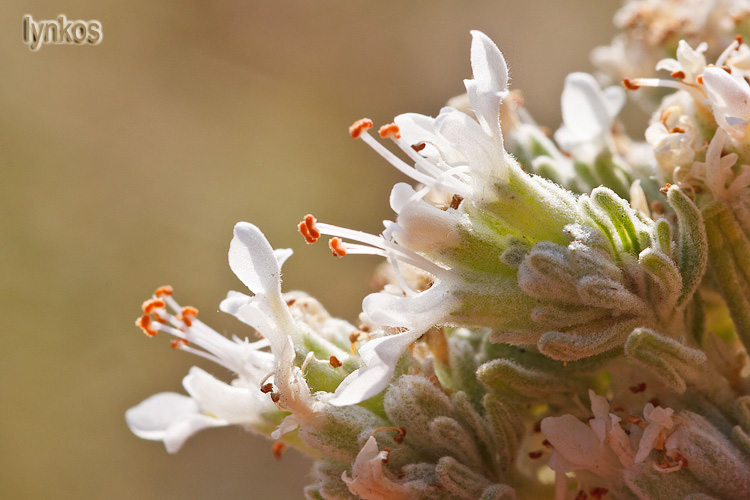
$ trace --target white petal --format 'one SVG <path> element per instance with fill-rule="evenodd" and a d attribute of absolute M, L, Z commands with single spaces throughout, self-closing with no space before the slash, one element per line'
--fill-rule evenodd
<path fill-rule="evenodd" d="M 548 417 L 542 420 L 541 427 L 542 432 L 559 454 L 569 462 L 581 468 L 593 468 L 600 464 L 601 455 L 599 439 L 591 428 L 573 416 L 568 414 L 559 417 Z"/>
<path fill-rule="evenodd" d="M 239 309 L 252 301 L 252 297 L 242 293 L 234 291 L 229 291 L 226 298 L 220 304 L 219 309 L 223 312 L 230 314 L 235 315 Z"/>
<path fill-rule="evenodd" d="M 472 31 L 471 62 L 474 76 L 474 80 L 465 80 L 465 87 L 476 116 L 484 131 L 497 139 L 502 139 L 499 120 L 499 107 L 501 100 L 508 94 L 508 78 L 507 65 L 502 54 L 495 44 L 485 35 L 478 31 Z"/>
<path fill-rule="evenodd" d="M 372 321 L 385 326 L 413 328 L 427 328 L 445 321 L 455 304 L 456 299 L 451 295 L 450 287 L 443 281 L 438 281 L 429 289 L 414 296 L 397 296 L 384 293 L 369 294 L 363 301 L 363 310 Z"/>
<path fill-rule="evenodd" d="M 279 261 L 273 249 L 261 231 L 255 225 L 245 222 L 239 222 L 234 229 L 234 237 L 231 242 L 229 253 L 229 264 L 231 269 L 244 284 L 254 293 L 280 294 L 281 275 Z"/>
<path fill-rule="evenodd" d="M 369 341 L 359 351 L 365 366 L 349 374 L 335 391 L 334 397 L 328 402 L 335 406 L 345 406 L 360 403 L 382 392 L 388 385 L 394 372 L 396 363 L 408 346 L 419 338 L 425 331 L 408 331 L 403 333 L 382 337 Z"/>
<path fill-rule="evenodd" d="M 183 385 L 188 393 L 195 399 L 203 410 L 230 424 L 245 424 L 250 425 L 258 423 L 261 419 L 260 414 L 263 411 L 273 410 L 274 405 L 267 396 L 262 394 L 259 387 L 235 387 L 222 382 L 198 367 L 193 367 L 183 381 Z"/>
<path fill-rule="evenodd" d="M 396 183 L 392 189 L 390 196 L 390 206 L 395 213 L 399 214 L 404 206 L 410 201 L 412 196 L 414 196 L 415 192 L 414 188 L 410 185 L 406 183 Z"/>
<path fill-rule="evenodd" d="M 280 269 L 287 259 L 293 254 L 293 249 L 274 249 L 274 253 L 278 263 Z"/>
<path fill-rule="evenodd" d="M 562 113 L 565 129 L 580 141 L 592 140 L 603 135 L 609 128 L 611 119 L 609 110 L 603 99 L 601 90 L 597 82 L 591 75 L 584 73 L 571 73 L 566 78 L 561 100 Z"/>
<path fill-rule="evenodd" d="M 179 450 L 186 440 L 195 433 L 205 428 L 226 425 L 225 422 L 201 414 L 198 403 L 191 398 L 180 394 L 170 392 L 153 395 L 136 406 L 126 411 L 125 417 L 130 430 L 137 436 L 144 439 L 163 441 L 169 453 L 173 453 Z"/>
<path fill-rule="evenodd" d="M 734 126 L 747 124 L 750 119 L 750 85 L 743 79 L 736 78 L 720 68 L 711 67 L 706 69 L 703 74 L 703 85 L 717 121 L 727 132 L 735 136 L 737 131 L 733 130 Z"/>
<path fill-rule="evenodd" d="M 503 95 L 507 93 L 508 85 L 508 71 L 506 62 L 501 52 L 491 39 L 483 33 L 474 29 L 471 33 L 472 37 L 471 54 L 471 62 L 474 79 L 478 84 L 480 92 L 493 92 L 499 95 Z"/>

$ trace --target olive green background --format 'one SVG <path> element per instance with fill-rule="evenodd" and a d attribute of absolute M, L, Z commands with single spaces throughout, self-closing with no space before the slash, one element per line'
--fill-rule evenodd
<path fill-rule="evenodd" d="M 434 115 L 448 98 L 462 92 L 462 79 L 469 76 L 469 29 L 482 29 L 499 44 L 510 64 L 513 88 L 523 88 L 529 108 L 540 121 L 556 128 L 559 123 L 559 95 L 566 72 L 590 69 L 587 51 L 611 38 L 616 1 L 353 1 L 82 1 L 6 1 L 0 4 L 0 322 L 0 497 L 29 499 L 269 499 L 302 498 L 310 461 L 294 451 L 276 462 L 269 442 L 233 428 L 206 431 L 191 439 L 177 455 L 168 455 L 161 444 L 139 440 L 127 431 L 123 411 L 157 391 L 181 391 L 181 379 L 195 363 L 228 380 L 228 372 L 171 349 L 165 338 L 146 339 L 133 324 L 141 303 L 157 285 L 173 284 L 178 300 L 201 308 L 201 318 L 223 332 L 247 333 L 240 324 L 215 310 L 228 289 L 243 289 L 225 262 L 233 224 L 244 219 L 259 225 L 275 247 L 293 247 L 295 254 L 285 268 L 285 290 L 304 289 L 321 299 L 333 313 L 354 321 L 376 258 L 333 259 L 324 244 L 307 248 L 294 226 L 307 211 L 328 222 L 377 233 L 391 213 L 387 203 L 390 186 L 403 178 L 362 143 L 347 138 L 347 125 L 365 115 L 382 125 L 400 112 L 414 111 Z M 100 20 L 104 38 L 99 46 L 45 46 L 33 53 L 22 43 L 22 15 L 43 21 L 64 13 L 69 19 Z"/>

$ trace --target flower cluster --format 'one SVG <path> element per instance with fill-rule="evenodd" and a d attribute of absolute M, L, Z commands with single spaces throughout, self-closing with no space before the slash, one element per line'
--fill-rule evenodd
<path fill-rule="evenodd" d="M 552 498 L 556 500 L 619 499 L 750 499 L 750 61 L 750 49 L 739 36 L 724 40 L 731 29 L 744 27 L 747 10 L 740 2 L 696 2 L 632 1 L 616 17 L 625 30 L 612 47 L 625 47 L 618 59 L 629 72 L 649 63 L 671 75 L 663 80 L 644 73 L 627 74 L 623 86 L 602 88 L 593 76 L 575 72 L 567 77 L 561 101 L 563 125 L 548 135 L 526 111 L 518 93 L 509 89 L 504 55 L 486 35 L 472 31 L 471 60 L 473 78 L 465 81 L 466 97 L 454 99 L 434 117 L 403 113 L 371 135 L 372 120 L 358 119 L 349 131 L 414 182 L 394 185 L 389 202 L 396 215 L 377 236 L 304 217 L 297 228 L 309 245 L 326 235 L 334 257 L 368 253 L 386 259 L 377 276 L 382 289 L 365 297 L 357 326 L 330 316 L 319 302 L 302 292 L 281 292 L 281 268 L 292 250 L 274 250 L 259 229 L 246 221 L 235 225 L 228 264 L 252 295 L 231 291 L 219 308 L 251 328 L 253 339 L 228 339 L 198 320 L 196 308 L 179 306 L 169 286 L 156 289 L 136 323 L 150 338 L 161 332 L 174 336 L 173 347 L 216 362 L 237 375 L 229 385 L 194 367 L 183 381 L 188 395 L 158 393 L 125 413 L 129 427 L 138 437 L 161 441 L 175 453 L 191 435 L 210 426 L 239 425 L 274 439 L 276 452 L 288 444 L 316 457 L 313 483 L 304 491 L 308 499 L 478 499 Z M 627 91 L 645 93 L 655 86 L 672 94 L 640 102 L 654 105 L 645 143 L 630 140 L 617 118 Z M 709 47 L 726 42 L 709 65 Z"/>

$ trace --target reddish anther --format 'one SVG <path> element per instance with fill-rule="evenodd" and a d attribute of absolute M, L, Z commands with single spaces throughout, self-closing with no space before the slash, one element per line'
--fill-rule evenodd
<path fill-rule="evenodd" d="M 307 244 L 312 244 L 316 242 L 320 237 L 320 233 L 316 226 L 316 218 L 311 214 L 307 214 L 303 219 L 298 225 L 298 229 L 305 239 Z"/>
<path fill-rule="evenodd" d="M 341 240 L 337 237 L 333 237 L 329 242 L 329 247 L 334 257 L 342 257 L 347 254 L 346 250 L 343 246 Z"/>
<path fill-rule="evenodd" d="M 535 451 L 532 451 L 528 453 L 529 458 L 533 459 L 537 459 L 542 457 L 543 453 L 543 451 L 539 450 Z"/>
<path fill-rule="evenodd" d="M 192 322 L 198 314 L 198 310 L 191 306 L 187 306 L 182 308 L 180 318 L 184 324 L 188 327 L 192 327 Z"/>
<path fill-rule="evenodd" d="M 169 296 L 173 295 L 173 290 L 172 286 L 168 285 L 167 285 L 157 288 L 154 292 L 154 296 L 157 297 Z"/>
<path fill-rule="evenodd" d="M 671 72 L 671 76 L 679 80 L 683 80 L 686 76 L 684 72 L 682 71 L 676 71 L 672 73 Z"/>
<path fill-rule="evenodd" d="M 628 78 L 624 78 L 622 82 L 623 85 L 626 89 L 631 90 L 636 90 L 640 88 L 640 86 L 629 79 Z"/>
<path fill-rule="evenodd" d="M 388 138 L 392 137 L 396 139 L 401 139 L 400 131 L 399 127 L 394 123 L 390 123 L 382 126 L 379 130 L 379 134 L 381 138 Z"/>
<path fill-rule="evenodd" d="M 335 356 L 331 356 L 329 360 L 330 365 L 334 368 L 337 368 L 342 366 L 342 362 Z"/>
<path fill-rule="evenodd" d="M 608 493 L 608 489 L 600 487 L 596 487 L 598 488 L 593 488 L 590 492 L 592 500 L 600 500 Z"/>
<path fill-rule="evenodd" d="M 366 131 L 373 128 L 373 121 L 367 118 L 363 118 L 356 121 L 349 127 L 349 133 L 352 138 L 357 139 Z"/>
<path fill-rule="evenodd" d="M 156 336 L 158 330 L 154 329 L 151 325 L 152 318 L 148 314 L 144 314 L 144 315 L 138 318 L 135 323 L 147 336 L 152 337 Z"/>
<path fill-rule="evenodd" d="M 171 342 L 171 347 L 174 349 L 179 349 L 185 346 L 190 342 L 185 339 L 184 339 L 178 338 L 180 339 L 172 339 Z"/>
<path fill-rule="evenodd" d="M 275 459 L 280 460 L 286 448 L 285 444 L 279 441 L 276 442 L 272 444 L 272 452 Z"/>
<path fill-rule="evenodd" d="M 153 298 L 145 301 L 142 305 L 142 309 L 145 314 L 149 314 L 153 313 L 155 309 L 160 309 L 165 307 L 166 305 L 164 301 L 158 298 Z"/>
<path fill-rule="evenodd" d="M 629 387 L 629 390 L 633 393 L 637 393 L 644 392 L 646 389 L 646 383 L 643 383 L 643 382 L 636 385 Z"/>

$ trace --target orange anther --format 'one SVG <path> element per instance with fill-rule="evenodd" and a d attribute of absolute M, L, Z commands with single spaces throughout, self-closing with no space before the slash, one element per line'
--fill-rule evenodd
<path fill-rule="evenodd" d="M 414 151 L 419 152 L 423 150 L 426 146 L 426 144 L 422 142 L 422 143 L 415 144 L 411 146 Z"/>
<path fill-rule="evenodd" d="M 312 214 L 307 214 L 303 219 L 303 221 L 298 224 L 298 230 L 303 236 L 307 244 L 312 244 L 316 242 L 320 237 L 320 233 L 315 225 L 317 221 Z"/>
<path fill-rule="evenodd" d="M 153 311 L 152 315 L 152 319 L 157 322 L 163 324 L 167 324 L 168 320 L 160 315 L 158 311 Z"/>
<path fill-rule="evenodd" d="M 329 248 L 331 249 L 333 256 L 338 257 L 344 257 L 347 253 L 343 246 L 341 240 L 337 237 L 333 237 L 329 242 Z"/>
<path fill-rule="evenodd" d="M 331 356 L 329 360 L 330 364 L 333 368 L 337 368 L 342 366 L 342 362 L 335 356 Z"/>
<path fill-rule="evenodd" d="M 406 434 L 406 428 L 404 427 L 400 427 L 398 433 L 394 436 L 394 440 L 398 443 L 401 444 L 405 438 Z"/>
<path fill-rule="evenodd" d="M 360 137 L 363 132 L 372 128 L 373 124 L 372 120 L 367 118 L 363 118 L 354 122 L 349 128 L 349 133 L 352 138 L 356 139 Z"/>
<path fill-rule="evenodd" d="M 672 77 L 677 79 L 682 80 L 686 77 L 685 73 L 682 71 L 676 71 L 672 73 L 671 74 Z"/>
<path fill-rule="evenodd" d="M 157 288 L 154 292 L 154 296 L 156 297 L 169 296 L 173 295 L 173 290 L 172 286 L 168 285 L 167 285 Z"/>
<path fill-rule="evenodd" d="M 622 82 L 623 85 L 626 89 L 631 90 L 636 90 L 640 88 L 640 86 L 629 79 L 628 78 L 624 78 Z"/>
<path fill-rule="evenodd" d="M 179 338 L 177 339 L 172 339 L 171 342 L 171 347 L 174 349 L 180 349 L 185 346 L 190 342 L 185 339 Z"/>
<path fill-rule="evenodd" d="M 198 310 L 194 307 L 190 306 L 186 306 L 182 308 L 181 313 L 178 318 L 188 327 L 192 327 L 192 322 L 198 314 Z"/>
<path fill-rule="evenodd" d="M 698 75 L 696 78 L 697 83 L 701 85 L 703 84 L 703 75 Z"/>
<path fill-rule="evenodd" d="M 142 309 L 145 314 L 151 314 L 156 309 L 160 309 L 165 307 L 166 305 L 164 301 L 158 298 L 153 298 L 145 301 L 142 305 Z"/>
<path fill-rule="evenodd" d="M 401 139 L 400 131 L 399 127 L 394 123 L 390 123 L 382 126 L 379 130 L 379 134 L 381 138 L 386 138 L 393 137 L 396 139 Z"/>
<path fill-rule="evenodd" d="M 286 445 L 283 443 L 278 441 L 274 443 L 273 442 L 272 448 L 273 456 L 278 460 L 282 459 L 282 455 L 286 448 Z"/>
<path fill-rule="evenodd" d="M 742 35 L 737 35 L 734 39 L 738 44 L 737 51 L 739 48 L 739 44 L 740 46 L 743 42 L 743 38 Z"/>
<path fill-rule="evenodd" d="M 634 386 L 629 387 L 629 390 L 633 393 L 637 393 L 644 392 L 646 389 L 646 383 L 642 382 Z"/>
<path fill-rule="evenodd" d="M 593 500 L 600 500 L 608 493 L 608 489 L 600 487 L 596 487 L 598 488 L 593 488 L 590 492 L 592 499 Z"/>
<path fill-rule="evenodd" d="M 154 329 L 151 325 L 151 318 L 148 314 L 144 314 L 144 315 L 138 318 L 135 322 L 136 326 L 142 329 L 145 334 L 150 337 L 154 337 L 157 334 L 158 330 Z"/>
<path fill-rule="evenodd" d="M 664 186 L 660 187 L 659 192 L 662 194 L 666 195 L 670 188 L 671 188 L 671 184 L 670 183 L 666 183 Z"/>
<path fill-rule="evenodd" d="M 264 393 L 270 393 L 273 389 L 273 384 L 269 383 L 265 383 L 267 384 L 262 385 L 260 389 L 261 392 Z"/>

